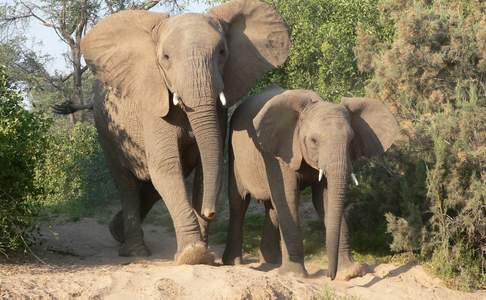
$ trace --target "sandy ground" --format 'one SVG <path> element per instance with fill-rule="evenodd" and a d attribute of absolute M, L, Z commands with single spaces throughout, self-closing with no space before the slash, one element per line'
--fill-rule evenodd
<path fill-rule="evenodd" d="M 32 249 L 44 263 L 37 261 L 18 263 L 0 263 L 0 297 L 5 299 L 149 299 L 331 299 L 343 297 L 353 299 L 469 299 L 486 299 L 486 291 L 471 293 L 463 293 L 445 288 L 441 282 L 425 273 L 421 266 L 411 264 L 399 266 L 384 264 L 375 266 L 374 271 L 363 277 L 354 279 L 348 282 L 338 281 L 330 281 L 325 275 L 325 267 L 309 263 L 307 267 L 311 275 L 306 280 L 277 275 L 276 270 L 262 270 L 254 257 L 248 257 L 249 264 L 234 267 L 222 266 L 176 266 L 171 262 L 175 251 L 175 239 L 172 233 L 167 233 L 162 226 L 146 225 L 145 230 L 146 243 L 154 253 L 149 259 L 139 260 L 117 257 L 117 244 L 111 237 L 105 224 L 99 224 L 95 219 L 84 219 L 79 222 L 59 224 L 54 226 L 43 226 L 42 244 Z M 213 249 L 220 258 L 223 247 L 219 246 Z"/>

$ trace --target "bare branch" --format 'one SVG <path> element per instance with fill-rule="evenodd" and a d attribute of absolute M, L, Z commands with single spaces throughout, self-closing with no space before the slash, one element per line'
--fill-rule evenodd
<path fill-rule="evenodd" d="M 133 4 L 131 7 L 131 9 L 139 9 L 148 10 L 154 7 L 162 1 L 160 0 L 150 0 L 140 4 Z"/>
<path fill-rule="evenodd" d="M 32 17 L 34 15 L 30 14 L 24 14 L 26 15 L 12 16 L 5 17 L 1 19 L 0 20 L 3 22 L 15 22 L 22 19 L 27 19 Z"/>
<path fill-rule="evenodd" d="M 48 73 L 46 69 L 43 66 L 39 68 L 40 73 L 50 85 L 59 91 L 64 91 L 64 87 L 58 84 L 54 78 Z"/>
<path fill-rule="evenodd" d="M 72 73 L 70 74 L 60 80 L 63 82 L 65 82 L 71 78 L 74 74 Z M 88 66 L 84 66 L 80 71 L 80 75 L 83 75 L 85 72 L 86 71 L 89 69 Z"/>
<path fill-rule="evenodd" d="M 63 92 L 65 88 L 61 85 L 63 81 L 59 82 L 49 74 L 42 64 L 36 63 L 36 71 L 35 72 L 42 76 L 45 79 L 47 83 L 57 90 Z M 28 73 L 33 71 L 26 68 L 21 64 L 17 63 L 15 63 L 14 61 L 13 65 L 25 72 Z"/>
<path fill-rule="evenodd" d="M 30 15 L 40 21 L 44 26 L 51 27 L 55 28 L 55 25 L 51 23 L 48 22 L 41 17 L 35 13 L 33 9 L 22 1 L 20 3 L 28 10 Z"/>
<path fill-rule="evenodd" d="M 87 0 L 83 0 L 81 4 L 81 11 L 79 16 L 77 20 L 77 25 L 75 31 L 76 41 L 80 42 L 83 33 L 88 21 L 87 4 Z"/>
<path fill-rule="evenodd" d="M 179 11 L 181 11 L 185 8 L 182 6 L 181 6 L 177 0 L 172 0 L 169 2 L 172 2 L 172 6 L 176 8 L 178 12 Z"/>
<path fill-rule="evenodd" d="M 144 7 L 142 7 L 146 10 L 149 10 L 161 2 L 159 1 L 149 1 L 148 3 L 144 4 Z"/>

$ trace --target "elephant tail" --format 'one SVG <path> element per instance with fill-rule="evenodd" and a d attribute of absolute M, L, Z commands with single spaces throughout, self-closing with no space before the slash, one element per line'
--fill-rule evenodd
<path fill-rule="evenodd" d="M 87 102 L 89 103 L 84 104 L 76 104 L 69 100 L 63 102 L 59 104 L 55 104 L 50 107 L 53 113 L 61 115 L 68 115 L 79 111 L 86 110 L 93 110 L 96 99 L 104 99 L 106 95 L 103 87 L 103 83 L 96 79 L 93 91 L 92 96 Z"/>
<path fill-rule="evenodd" d="M 71 114 L 78 111 L 85 110 L 93 110 L 93 102 L 91 102 L 87 104 L 83 104 L 79 105 L 80 104 L 75 104 L 69 101 L 67 101 L 62 103 L 53 105 L 51 107 L 53 113 L 62 115 L 66 115 Z"/>

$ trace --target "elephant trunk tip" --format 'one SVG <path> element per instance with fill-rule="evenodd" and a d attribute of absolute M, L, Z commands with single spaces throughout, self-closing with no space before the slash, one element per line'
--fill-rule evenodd
<path fill-rule="evenodd" d="M 216 214 L 214 209 L 209 209 L 205 208 L 202 213 L 202 217 L 208 220 L 210 220 L 214 219 L 214 218 Z"/>

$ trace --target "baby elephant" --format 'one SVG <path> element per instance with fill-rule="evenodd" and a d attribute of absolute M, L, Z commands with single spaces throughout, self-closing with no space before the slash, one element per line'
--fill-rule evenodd
<path fill-rule="evenodd" d="M 343 216 L 347 180 L 352 170 L 351 162 L 361 157 L 369 157 L 383 154 L 393 143 L 399 131 L 396 121 L 383 103 L 370 98 L 342 98 L 341 104 L 325 102 L 315 92 L 304 90 L 285 90 L 277 86 L 270 86 L 263 93 L 247 100 L 234 112 L 231 123 L 229 192 L 230 208 L 230 224 L 227 243 L 223 258 L 225 264 L 242 263 L 242 231 L 244 216 L 251 197 L 265 202 L 266 222 L 260 250 L 263 262 L 275 263 L 281 259 L 280 273 L 292 273 L 305 277 L 303 242 L 298 211 L 300 190 L 311 185 L 313 202 L 326 227 L 326 245 L 329 264 L 328 273 L 333 280 L 339 270 L 339 278 L 346 279 L 365 274 L 364 266 L 353 262 L 350 253 L 347 223 Z M 281 255 L 279 248 L 280 238 L 281 242 Z"/>

